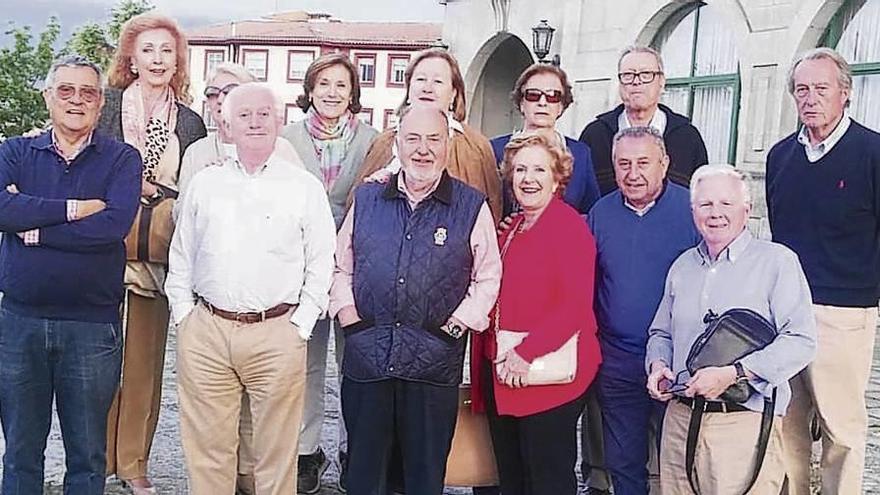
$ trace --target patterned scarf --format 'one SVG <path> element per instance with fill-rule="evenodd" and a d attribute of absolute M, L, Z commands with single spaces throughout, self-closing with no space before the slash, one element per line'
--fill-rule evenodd
<path fill-rule="evenodd" d="M 305 124 L 310 135 L 320 162 L 320 169 L 323 182 L 327 191 L 330 191 L 334 183 L 341 173 L 343 161 L 346 155 L 349 146 L 355 135 L 355 130 L 358 124 L 358 119 L 349 111 L 342 115 L 334 126 L 330 124 L 311 106 L 306 115 Z"/>
<path fill-rule="evenodd" d="M 170 134 L 174 132 L 177 118 L 177 109 L 173 92 L 170 87 L 166 88 L 165 93 L 156 101 L 151 109 L 144 108 L 143 91 L 140 81 L 134 81 L 122 92 L 121 115 L 123 133 L 125 142 L 136 148 L 141 154 L 143 161 L 143 178 L 149 182 L 155 182 L 157 177 L 157 168 L 167 148 Z"/>

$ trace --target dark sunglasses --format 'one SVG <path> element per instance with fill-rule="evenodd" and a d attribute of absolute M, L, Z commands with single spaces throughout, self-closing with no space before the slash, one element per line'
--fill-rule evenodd
<path fill-rule="evenodd" d="M 688 371 L 686 370 L 682 370 L 677 374 L 674 382 L 664 379 L 660 387 L 661 391 L 666 393 L 679 394 L 685 391 L 688 387 L 685 381 L 688 377 L 687 375 Z"/>
<path fill-rule="evenodd" d="M 542 94 L 545 98 L 547 103 L 553 104 L 562 102 L 563 92 L 558 90 L 545 91 L 538 89 L 526 89 L 523 93 L 524 100 L 531 102 L 536 102 L 540 101 Z"/>
<path fill-rule="evenodd" d="M 215 86 L 207 86 L 204 91 L 204 95 L 208 98 L 215 97 L 219 96 L 221 94 L 226 95 L 235 88 L 239 86 L 239 83 L 230 83 L 223 87 L 224 88 L 219 88 Z"/>
<path fill-rule="evenodd" d="M 101 90 L 97 88 L 89 86 L 81 87 L 78 88 L 74 86 L 66 84 L 61 84 L 53 88 L 54 93 L 57 98 L 64 101 L 69 100 L 78 92 L 82 100 L 86 103 L 94 103 L 100 98 Z"/>

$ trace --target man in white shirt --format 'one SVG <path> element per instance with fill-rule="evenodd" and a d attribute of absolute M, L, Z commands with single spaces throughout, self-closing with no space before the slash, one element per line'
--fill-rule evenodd
<path fill-rule="evenodd" d="M 207 168 L 193 177 L 182 205 L 171 248 L 166 290 L 178 332 L 178 372 L 182 440 L 193 493 L 232 493 L 235 488 L 239 421 L 242 393 L 248 393 L 253 420 L 256 493 L 263 494 L 296 493 L 297 447 L 304 397 L 306 344 L 316 320 L 327 310 L 335 244 L 335 226 L 322 184 L 310 174 L 272 153 L 282 123 L 281 106 L 269 87 L 251 82 L 231 90 L 223 106 L 224 123 L 236 146 L 237 158 L 228 158 L 224 166 Z"/>

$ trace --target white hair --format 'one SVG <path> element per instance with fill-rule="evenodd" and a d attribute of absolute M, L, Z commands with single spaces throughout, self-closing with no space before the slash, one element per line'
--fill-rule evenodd
<path fill-rule="evenodd" d="M 745 203 L 751 205 L 751 195 L 748 178 L 742 173 L 731 165 L 724 163 L 710 164 L 700 166 L 693 174 L 690 181 L 690 196 L 692 206 L 696 200 L 697 187 L 702 180 L 712 177 L 723 176 L 734 178 L 740 182 L 742 196 Z"/>
<path fill-rule="evenodd" d="M 231 122 L 233 116 L 232 111 L 235 105 L 235 101 L 245 92 L 249 89 L 254 89 L 271 94 L 272 105 L 278 120 L 283 123 L 284 115 L 284 106 L 282 101 L 278 94 L 268 84 L 262 83 L 250 82 L 238 86 L 228 93 L 222 104 L 221 111 L 221 117 L 225 123 Z"/>

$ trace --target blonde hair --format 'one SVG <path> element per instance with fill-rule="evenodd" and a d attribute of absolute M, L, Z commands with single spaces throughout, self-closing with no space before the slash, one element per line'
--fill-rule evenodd
<path fill-rule="evenodd" d="M 564 144 L 559 143 L 559 138 L 554 130 L 544 129 L 527 133 L 512 137 L 505 147 L 501 167 L 503 181 L 511 185 L 513 177 L 513 159 L 523 149 L 533 147 L 539 147 L 547 151 L 553 159 L 550 168 L 554 178 L 558 185 L 556 195 L 562 197 L 572 174 L 573 166 L 573 157 Z"/>

